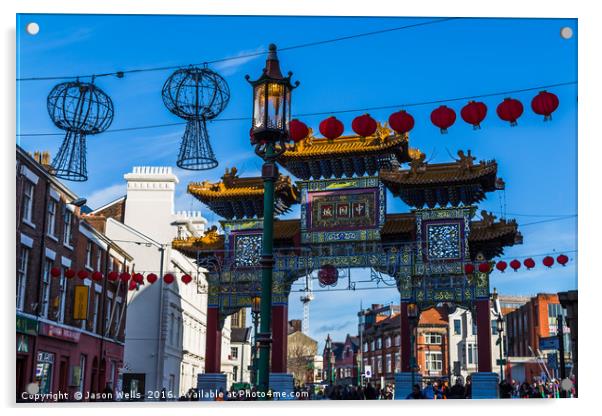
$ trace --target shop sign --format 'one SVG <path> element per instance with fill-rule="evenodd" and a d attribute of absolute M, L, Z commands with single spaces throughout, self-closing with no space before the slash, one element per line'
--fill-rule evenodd
<path fill-rule="evenodd" d="M 27 336 L 23 334 L 18 334 L 17 339 L 17 352 L 20 353 L 28 353 L 29 351 L 29 340 Z"/>
<path fill-rule="evenodd" d="M 40 328 L 40 334 L 46 336 L 60 339 L 72 342 L 79 342 L 80 336 L 80 332 L 57 326 L 51 325 L 52 324 L 41 323 Z"/>
<path fill-rule="evenodd" d="M 89 287 L 82 285 L 77 285 L 74 289 L 74 305 L 73 318 L 76 320 L 86 320 L 88 317 L 88 309 Z"/>
<path fill-rule="evenodd" d="M 16 318 L 16 331 L 20 333 L 31 335 L 37 335 L 38 329 L 36 320 L 29 318 L 17 315 Z"/>

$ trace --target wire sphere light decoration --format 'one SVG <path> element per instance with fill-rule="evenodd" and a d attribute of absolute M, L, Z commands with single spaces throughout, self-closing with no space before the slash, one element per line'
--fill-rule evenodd
<path fill-rule="evenodd" d="M 53 122 L 58 128 L 66 131 L 66 135 L 57 153 L 52 162 L 52 174 L 59 178 L 72 181 L 84 181 L 88 180 L 86 161 L 86 136 L 100 133 L 104 131 L 111 125 L 114 115 L 114 109 L 112 101 L 108 95 L 92 83 L 81 82 L 77 80 L 58 84 L 52 89 L 47 98 L 47 107 L 49 115 Z"/>
<path fill-rule="evenodd" d="M 215 168 L 218 164 L 209 140 L 206 124 L 207 120 L 215 119 L 226 107 L 230 98 L 230 93 L 228 85 L 223 77 L 206 67 L 193 66 L 175 71 L 166 81 L 162 90 L 163 102 L 170 112 L 187 121 L 185 132 L 182 138 L 177 164 L 180 168 L 192 170 L 206 170 Z"/>

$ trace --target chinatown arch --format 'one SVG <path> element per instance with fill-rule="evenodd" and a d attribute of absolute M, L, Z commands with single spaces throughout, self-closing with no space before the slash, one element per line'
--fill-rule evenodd
<path fill-rule="evenodd" d="M 295 179 L 280 173 L 275 185 L 274 268 L 270 386 L 274 389 L 292 390 L 292 376 L 287 375 L 287 338 L 288 302 L 293 282 L 320 270 L 361 268 L 394 278 L 399 291 L 401 306 L 401 373 L 396 374 L 396 398 L 405 397 L 413 380 L 410 309 L 417 307 L 419 311 L 445 302 L 468 308 L 476 316 L 478 357 L 491 357 L 490 293 L 489 274 L 492 268 L 478 268 L 468 275 L 465 266 L 476 262 L 493 264 L 493 259 L 502 254 L 504 247 L 522 243 L 522 238 L 515 220 L 497 219 L 492 214 L 482 211 L 480 220 L 476 220 L 477 204 L 491 192 L 504 189 L 504 181 L 497 177 L 498 164 L 495 160 L 477 160 L 469 152 L 457 151 L 458 158 L 448 163 L 428 163 L 423 152 L 409 147 L 409 134 L 399 134 L 381 123 L 372 137 L 346 136 L 333 140 L 314 137 L 312 132 L 302 141 L 289 145 L 276 162 Z M 240 177 L 233 166 L 216 184 L 206 181 L 189 183 L 187 191 L 221 217 L 221 232 L 215 226 L 201 237 L 176 238 L 172 243 L 173 248 L 196 260 L 198 265 L 208 270 L 208 300 L 205 374 L 201 375 L 199 384 L 209 388 L 225 388 L 225 376 L 221 374 L 221 332 L 225 318 L 243 308 L 251 307 L 254 298 L 260 296 L 263 210 L 263 183 L 261 177 Z M 498 376 L 492 372 L 492 359 L 480 359 L 472 378 L 475 397 L 496 397 Z M 412 208 L 409 212 L 387 213 L 385 188 Z M 295 204 L 300 204 L 300 219 L 277 219 Z"/>

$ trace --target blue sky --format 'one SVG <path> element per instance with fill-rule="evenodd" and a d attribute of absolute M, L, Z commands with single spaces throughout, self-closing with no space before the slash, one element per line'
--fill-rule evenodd
<path fill-rule="evenodd" d="M 418 102 L 498 92 L 577 80 L 577 21 L 573 19 L 457 19 L 451 21 L 279 53 L 283 71 L 291 70 L 301 83 L 293 97 L 293 113 L 331 111 Z M 530 101 L 537 91 L 512 95 L 524 102 L 525 112 L 514 129 L 496 117 L 495 108 L 504 96 L 485 98 L 489 114 L 477 132 L 459 118 L 464 101 L 449 103 L 458 113 L 458 121 L 444 136 L 429 121 L 432 105 L 409 107 L 417 122 L 410 136 L 411 145 L 424 151 L 431 162 L 445 162 L 460 149 L 470 149 L 478 159 L 497 159 L 500 175 L 507 183 L 505 194 L 508 217 L 519 220 L 525 244 L 507 249 L 503 257 L 511 258 L 566 251 L 571 259 L 569 266 L 544 269 L 538 256 L 535 270 L 492 274 L 492 284 L 503 294 L 532 294 L 577 288 L 577 218 L 556 219 L 577 213 L 577 86 L 573 85 L 549 89 L 560 97 L 560 106 L 550 123 L 530 111 Z M 159 16 L 32 15 L 20 15 L 17 24 L 17 77 L 32 77 L 97 73 L 140 68 L 197 63 L 264 50 L 273 42 L 282 47 L 423 22 L 430 18 L 361 18 Z M 123 175 L 136 165 L 174 165 L 184 125 L 163 128 L 102 134 L 88 137 L 88 182 L 68 184 L 75 192 L 87 198 L 92 208 L 125 194 Z M 156 71 L 99 79 L 96 84 L 111 96 L 115 105 L 114 128 L 177 122 L 181 121 L 165 109 L 159 92 L 170 71 Z M 249 121 L 216 122 L 209 124 L 209 132 L 220 166 L 212 171 L 196 172 L 177 170 L 181 182 L 176 201 L 177 209 L 200 209 L 211 222 L 219 218 L 184 192 L 189 180 L 218 180 L 226 167 L 236 166 L 241 174 L 257 175 L 261 164 L 248 143 Z M 347 332 L 355 333 L 359 304 L 398 302 L 396 289 L 319 292 L 311 305 L 312 336 L 322 341 L 328 332 L 342 339 Z M 46 112 L 46 96 L 57 81 L 20 82 L 17 88 L 17 133 L 59 133 Z M 251 111 L 251 91 L 243 75 L 259 76 L 264 63 L 264 56 L 229 61 L 211 66 L 225 77 L 231 89 L 231 101 L 220 118 L 247 117 Z M 17 137 L 18 143 L 27 150 L 57 151 L 63 136 Z M 298 293 L 291 294 L 289 318 L 302 317 Z M 492 194 L 479 206 L 499 213 L 500 196 Z M 388 212 L 403 212 L 409 209 L 401 202 L 389 197 Z M 41 30 L 37 36 L 26 35 L 24 28 L 29 21 L 39 22 Z M 337 115 L 350 133 L 351 120 L 365 111 Z M 575 34 L 569 41 L 560 37 L 560 28 L 570 26 Z M 383 122 L 393 110 L 372 111 L 370 115 Z M 324 115 L 302 118 L 315 130 Z M 355 270 L 353 279 L 365 279 L 367 271 Z"/>

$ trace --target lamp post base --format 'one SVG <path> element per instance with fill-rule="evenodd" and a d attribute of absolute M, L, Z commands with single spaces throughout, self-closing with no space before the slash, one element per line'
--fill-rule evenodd
<path fill-rule="evenodd" d="M 291 396 L 294 391 L 294 379 L 292 374 L 282 373 L 270 373 L 270 387 L 273 393 L 272 400 L 294 400 L 295 398 Z"/>
<path fill-rule="evenodd" d="M 404 400 L 412 392 L 412 388 L 413 384 L 417 384 L 422 385 L 422 375 L 417 372 L 400 372 L 395 374 L 395 387 L 394 400 Z"/>
<path fill-rule="evenodd" d="M 499 375 L 494 372 L 477 372 L 471 374 L 472 386 L 472 399 L 492 399 L 499 398 Z"/>
<path fill-rule="evenodd" d="M 198 393 L 200 401 L 215 401 L 218 396 L 222 393 L 224 401 L 227 393 L 227 378 L 226 374 L 220 373 L 204 373 L 198 375 L 197 382 Z"/>

